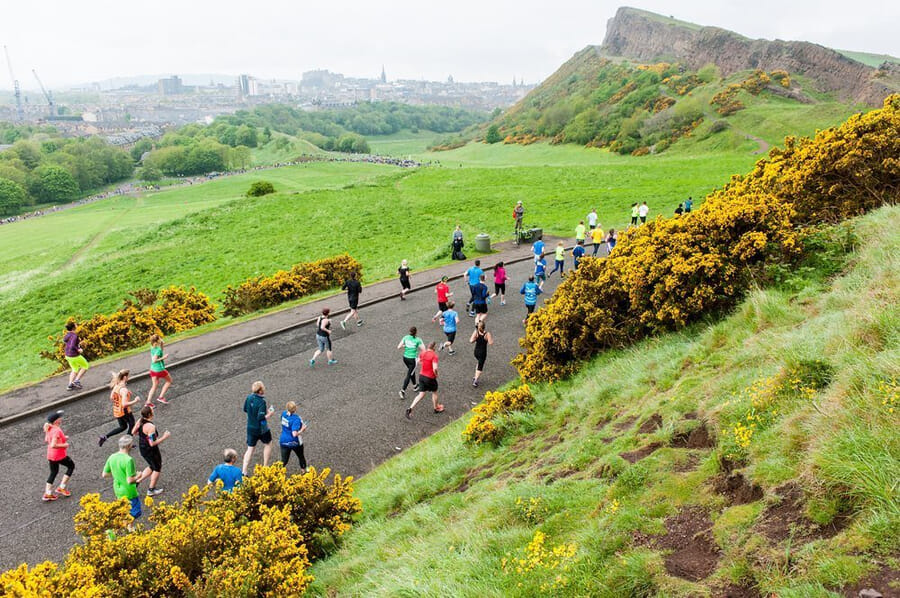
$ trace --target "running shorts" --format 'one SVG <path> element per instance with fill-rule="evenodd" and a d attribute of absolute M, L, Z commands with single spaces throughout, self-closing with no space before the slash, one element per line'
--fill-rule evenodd
<path fill-rule="evenodd" d="M 139 496 L 134 498 L 130 499 L 130 515 L 135 519 L 139 518 L 142 514 L 141 505 L 141 500 Z"/>
<path fill-rule="evenodd" d="M 447 311 L 448 307 L 447 302 L 438 302 L 438 306 L 440 311 L 443 312 Z"/>
<path fill-rule="evenodd" d="M 401 277 L 400 281 L 401 285 L 402 288 L 407 290 L 411 289 L 410 279 L 402 279 Z"/>
<path fill-rule="evenodd" d="M 475 303 L 474 308 L 475 313 L 480 314 L 484 314 L 488 313 L 488 308 L 487 304 L 476 304 Z"/>
<path fill-rule="evenodd" d="M 455 330 L 451 332 L 445 332 L 446 337 L 448 341 L 452 344 L 455 340 L 456 335 L 457 331 Z"/>
<path fill-rule="evenodd" d="M 140 447 L 140 453 L 147 463 L 152 472 L 161 472 L 162 464 L 162 458 L 161 453 L 158 447 Z"/>
<path fill-rule="evenodd" d="M 505 294 L 506 292 L 506 287 L 505 283 L 495 283 L 494 287 L 495 289 L 495 294 Z"/>
<path fill-rule="evenodd" d="M 353 310 L 357 310 L 358 308 L 359 298 L 358 296 L 356 297 L 348 297 L 348 301 L 350 309 Z"/>
<path fill-rule="evenodd" d="M 420 374 L 419 379 L 419 392 L 436 392 L 438 389 L 438 384 L 436 379 L 425 376 Z"/>
<path fill-rule="evenodd" d="M 261 431 L 248 429 L 246 442 L 248 447 L 255 447 L 260 440 L 265 445 L 271 444 L 272 439 L 271 430 Z"/>
<path fill-rule="evenodd" d="M 166 378 L 170 377 L 170 375 L 166 369 L 160 371 L 156 371 L 150 370 L 149 374 L 151 378 Z"/>
<path fill-rule="evenodd" d="M 482 356 L 476 355 L 475 357 L 477 361 L 477 370 L 479 371 L 483 371 L 484 365 L 486 361 L 487 356 L 486 354 L 484 355 L 480 355 Z"/>
<path fill-rule="evenodd" d="M 527 313 L 530 314 L 532 314 L 533 313 L 535 309 L 535 305 L 533 304 L 526 304 Z"/>
<path fill-rule="evenodd" d="M 65 356 L 66 360 L 73 371 L 76 370 L 82 369 L 86 370 L 90 367 L 88 362 L 84 356 L 79 354 L 79 355 L 73 357 Z"/>
<path fill-rule="evenodd" d="M 322 336 L 317 334 L 316 339 L 319 351 L 328 351 L 332 350 L 331 340 L 330 336 Z"/>

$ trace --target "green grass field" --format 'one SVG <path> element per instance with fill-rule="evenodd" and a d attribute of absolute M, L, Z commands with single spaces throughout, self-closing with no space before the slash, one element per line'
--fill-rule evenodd
<path fill-rule="evenodd" d="M 367 140 L 373 154 L 401 157 L 405 158 L 411 156 L 422 156 L 435 141 L 442 137 L 440 133 L 424 130 L 414 133 L 407 129 L 391 135 L 368 136 Z"/>
<path fill-rule="evenodd" d="M 868 215 L 852 225 L 861 243 L 857 253 L 844 257 L 845 271 L 834 281 L 810 270 L 786 287 L 753 291 L 729 318 L 597 357 L 576 376 L 557 384 L 535 386 L 536 410 L 516 415 L 502 446 L 471 448 L 460 442 L 465 417 L 364 476 L 355 486 L 365 510 L 336 553 L 314 565 L 312 596 L 664 596 L 669 597 L 724 596 L 728 587 L 740 596 L 836 597 L 873 576 L 898 579 L 897 537 L 900 532 L 900 501 L 896 493 L 900 470 L 900 436 L 896 435 L 898 393 L 878 386 L 900 376 L 900 207 Z M 742 499 L 715 489 L 725 478 L 718 459 L 728 452 L 726 417 L 743 414 L 750 401 L 737 399 L 749 385 L 810 360 L 824 360 L 834 369 L 831 384 L 810 396 L 779 402 L 774 420 L 751 437 L 745 464 L 738 466 L 750 492 Z M 546 534 L 546 549 L 573 543 L 574 558 L 538 557 L 516 569 L 536 531 Z M 718 447 L 676 448 L 672 439 L 705 424 Z M 662 547 L 677 537 L 687 538 L 670 558 Z M 815 534 L 791 524 L 822 525 Z M 657 415 L 658 425 L 643 426 Z M 890 595 L 884 581 L 877 588 Z"/>

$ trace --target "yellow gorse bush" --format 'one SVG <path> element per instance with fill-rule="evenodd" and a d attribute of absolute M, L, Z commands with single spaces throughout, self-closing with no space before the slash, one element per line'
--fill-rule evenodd
<path fill-rule="evenodd" d="M 884 108 L 852 117 L 841 126 L 818 133 L 814 139 L 787 139 L 785 149 L 774 149 L 746 177 L 735 177 L 722 189 L 710 194 L 698 210 L 679 218 L 661 219 L 624 232 L 611 256 L 602 259 L 584 258 L 580 267 L 565 280 L 544 306 L 529 318 L 521 345 L 527 351 L 512 360 L 524 380 L 554 380 L 573 373 L 582 361 L 605 349 L 621 347 L 657 332 L 679 329 L 707 315 L 733 306 L 754 282 L 764 276 L 767 265 L 794 261 L 802 251 L 800 226 L 848 217 L 900 200 L 900 94 L 885 99 Z"/>
<path fill-rule="evenodd" d="M 346 253 L 313 262 L 295 264 L 290 270 L 281 270 L 269 276 L 260 276 L 247 280 L 236 288 L 228 286 L 224 292 L 223 307 L 225 316 L 237 316 L 273 306 L 311 294 L 341 285 L 353 273 L 360 277 L 362 269 L 362 265 Z"/>
<path fill-rule="evenodd" d="M 516 388 L 505 391 L 487 392 L 483 401 L 472 409 L 472 416 L 463 434 L 464 441 L 474 444 L 493 442 L 498 442 L 502 436 L 502 430 L 493 422 L 495 418 L 505 416 L 511 412 L 532 409 L 534 398 L 527 383 Z"/>

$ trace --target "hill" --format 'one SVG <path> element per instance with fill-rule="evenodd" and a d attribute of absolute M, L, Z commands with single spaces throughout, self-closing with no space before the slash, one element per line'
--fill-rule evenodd
<path fill-rule="evenodd" d="M 500 446 L 466 447 L 459 438 L 467 422 L 459 421 L 372 472 L 356 483 L 364 514 L 339 551 L 314 566 L 313 595 L 598 596 L 856 596 L 860 588 L 874 587 L 887 596 L 896 595 L 900 574 L 896 541 L 900 526 L 896 487 L 900 449 L 896 431 L 900 284 L 898 273 L 900 209 L 891 206 L 827 232 L 820 262 L 808 265 L 779 287 L 752 292 L 729 318 L 601 355 L 572 379 L 532 387 L 536 409 L 513 416 Z M 735 436 L 735 420 L 755 429 L 749 436 Z"/>

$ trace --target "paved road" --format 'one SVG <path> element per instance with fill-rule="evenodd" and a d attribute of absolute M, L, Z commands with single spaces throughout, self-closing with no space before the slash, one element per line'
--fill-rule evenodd
<path fill-rule="evenodd" d="M 328 466 L 344 475 L 360 475 L 464 414 L 488 391 L 515 377 L 509 361 L 516 354 L 525 311 L 518 289 L 532 269 L 530 261 L 509 266 L 511 295 L 505 307 L 493 302 L 487 323 L 494 336 L 480 390 L 470 387 L 475 363 L 467 337 L 474 325 L 463 313 L 455 357 L 441 353 L 440 386 L 446 413 L 433 415 L 426 397 L 409 422 L 402 416 L 407 403 L 396 395 L 405 371 L 397 345 L 409 326 L 416 325 L 425 341 L 442 339 L 438 326 L 430 322 L 437 305 L 431 288 L 411 294 L 407 301 L 391 300 L 364 309 L 365 326 L 344 332 L 336 328 L 334 344 L 338 365 L 328 367 L 322 361 L 311 370 L 307 362 L 314 349 L 314 330 L 308 326 L 267 338 L 258 343 L 230 349 L 210 359 L 173 368 L 172 404 L 157 408 L 157 424 L 161 430 L 170 430 L 173 436 L 161 446 L 165 464 L 160 485 L 167 490 L 160 498 L 175 499 L 192 484 L 203 483 L 227 446 L 243 452 L 246 420 L 241 408 L 252 381 L 265 380 L 268 400 L 280 410 L 288 399 L 298 401 L 299 413 L 310 426 L 304 437 L 308 462 L 318 467 Z M 115 440 L 98 449 L 96 438 L 113 423 L 107 394 L 98 393 L 66 406 L 63 427 L 71 441 L 70 453 L 77 465 L 71 484 L 72 498 L 44 504 L 39 500 L 47 470 L 41 430 L 42 416 L 29 417 L 0 429 L 0 570 L 25 562 L 34 563 L 47 559 L 59 560 L 76 540 L 71 521 L 78 508 L 77 498 L 87 492 L 100 492 L 105 500 L 113 499 L 111 483 L 99 477 L 104 460 L 115 450 Z M 468 296 L 463 281 L 451 282 L 455 300 Z M 147 392 L 147 381 L 134 382 L 132 390 L 143 397 Z M 552 292 L 558 280 L 555 276 L 544 288 Z M 345 307 L 343 297 L 333 301 L 334 307 Z M 298 471 L 294 460 L 288 469 Z"/>

